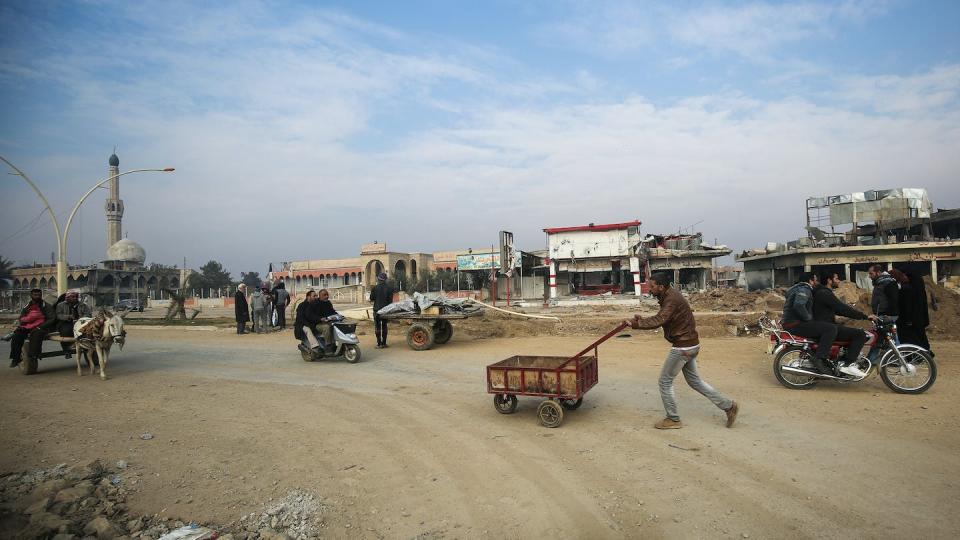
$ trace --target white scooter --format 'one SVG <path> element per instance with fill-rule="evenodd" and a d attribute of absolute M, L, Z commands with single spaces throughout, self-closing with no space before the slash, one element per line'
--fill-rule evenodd
<path fill-rule="evenodd" d="M 342 356 L 350 363 L 358 363 L 361 357 L 361 351 L 359 347 L 359 340 L 356 334 L 356 323 L 344 320 L 342 316 L 336 315 L 340 319 L 332 318 L 327 321 L 332 325 L 333 335 L 333 343 L 328 346 L 321 337 L 316 336 L 321 346 L 317 349 L 311 349 L 301 342 L 298 346 L 304 361 L 309 362 L 322 359 Z"/>

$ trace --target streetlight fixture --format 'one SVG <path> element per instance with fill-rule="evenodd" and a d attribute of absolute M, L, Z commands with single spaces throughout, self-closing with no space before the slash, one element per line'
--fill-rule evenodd
<path fill-rule="evenodd" d="M 104 184 L 116 178 L 129 174 L 143 172 L 173 172 L 176 168 L 170 167 L 159 169 L 136 169 L 109 176 L 99 181 L 82 196 L 72 209 L 62 233 L 59 223 L 48 201 L 33 181 L 24 173 L 4 157 L 0 155 L 0 159 L 13 169 L 16 175 L 22 177 L 36 193 L 43 203 L 53 222 L 57 237 L 58 252 L 57 263 L 57 292 L 58 296 L 66 292 L 67 274 L 67 241 L 70 228 L 74 218 L 80 207 L 87 197 Z"/>

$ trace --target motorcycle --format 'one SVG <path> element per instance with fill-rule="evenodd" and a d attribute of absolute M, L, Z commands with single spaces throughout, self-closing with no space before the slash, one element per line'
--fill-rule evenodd
<path fill-rule="evenodd" d="M 826 364 L 833 370 L 833 374 L 820 373 L 815 369 L 812 360 L 818 347 L 817 340 L 795 335 L 782 328 L 779 322 L 766 317 L 760 319 L 760 328 L 771 336 L 767 351 L 774 356 L 773 371 L 778 381 L 784 386 L 791 389 L 810 389 L 823 380 L 851 383 L 862 381 L 876 368 L 885 385 L 895 392 L 905 394 L 920 394 L 929 389 L 935 382 L 937 375 L 937 366 L 928 350 L 913 344 L 896 344 L 896 322 L 882 316 L 873 321 L 873 328 L 865 331 L 868 339 L 855 365 L 863 375 L 857 376 L 840 372 L 837 368 L 837 360 L 845 355 L 849 342 L 837 341 L 833 343 Z"/>
<path fill-rule="evenodd" d="M 341 319 L 328 321 L 332 327 L 333 343 L 328 346 L 321 337 L 317 335 L 320 347 L 313 350 L 302 343 L 297 344 L 304 361 L 309 362 L 326 358 L 333 358 L 342 356 L 350 363 L 358 363 L 361 357 L 361 351 L 359 347 L 359 340 L 356 334 L 356 323 Z"/>

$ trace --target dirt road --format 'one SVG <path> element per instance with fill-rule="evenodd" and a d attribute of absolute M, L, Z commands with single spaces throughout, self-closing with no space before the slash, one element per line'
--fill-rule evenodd
<path fill-rule="evenodd" d="M 658 336 L 633 332 L 633 337 L 612 340 L 600 350 L 600 383 L 558 429 L 544 429 L 535 420 L 536 399 L 522 399 L 516 415 L 499 415 L 485 391 L 483 366 L 513 354 L 570 354 L 590 339 L 547 337 L 472 340 L 457 336 L 444 347 L 416 354 L 400 344 L 399 335 L 389 350 L 374 350 L 371 335 L 363 336 L 363 362 L 302 362 L 290 334 L 236 336 L 227 331 L 155 330 L 131 327 L 127 348 L 114 354 L 108 381 L 76 376 L 72 363 L 62 359 L 43 360 L 38 376 L 24 377 L 12 369 L 0 373 L 0 473 L 92 460 L 126 460 L 142 480 L 129 505 L 138 512 L 225 525 L 298 487 L 321 498 L 326 508 L 325 530 L 328 537 L 399 538 L 559 537 L 564 538 L 672 537 L 741 538 L 959 537 L 960 517 L 955 511 L 960 495 L 960 421 L 957 414 L 960 343 L 936 343 L 941 376 L 932 390 L 921 396 L 901 396 L 888 391 L 877 378 L 851 388 L 827 384 L 810 391 L 790 391 L 776 384 L 760 338 L 705 339 L 700 364 L 705 379 L 741 403 L 742 413 L 735 429 L 724 428 L 722 413 L 679 381 L 678 393 L 685 429 L 661 432 L 650 427 L 663 414 L 655 382 L 667 346 Z"/>

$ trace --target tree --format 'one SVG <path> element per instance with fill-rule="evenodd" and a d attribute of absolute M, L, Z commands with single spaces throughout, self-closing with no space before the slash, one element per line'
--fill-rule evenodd
<path fill-rule="evenodd" d="M 5 259 L 0 255 L 0 288 L 6 288 L 7 283 L 6 280 L 10 280 L 12 277 L 11 269 L 13 265 L 12 261 Z"/>
<path fill-rule="evenodd" d="M 257 288 L 261 286 L 262 280 L 258 272 L 254 271 L 249 272 L 241 272 L 240 277 L 240 282 L 244 284 L 249 288 Z"/>
<path fill-rule="evenodd" d="M 229 286 L 232 282 L 231 276 L 218 261 L 210 260 L 200 268 L 199 276 L 197 276 L 194 285 L 196 287 L 208 289 L 218 289 Z"/>

